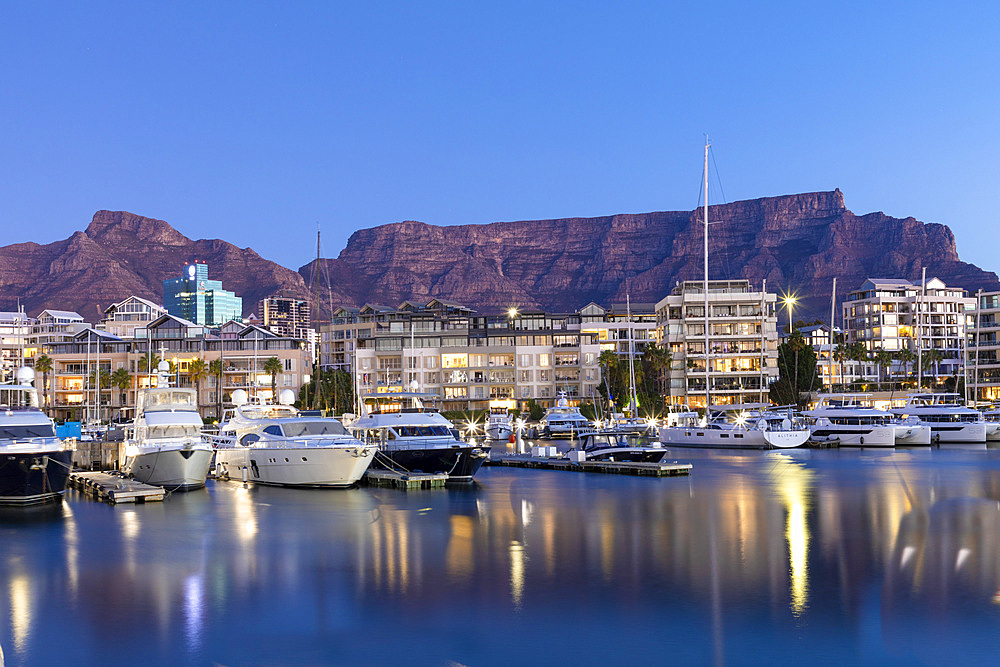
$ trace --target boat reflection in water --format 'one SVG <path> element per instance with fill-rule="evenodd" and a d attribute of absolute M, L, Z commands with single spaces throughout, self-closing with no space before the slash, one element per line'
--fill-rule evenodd
<path fill-rule="evenodd" d="M 170 663 L 368 663 L 395 660 L 419 648 L 418 663 L 502 664 L 549 661 L 648 663 L 668 654 L 674 662 L 790 662 L 817 652 L 837 662 L 946 661 L 947 647 L 960 658 L 998 634 L 1000 605 L 991 602 L 1000 587 L 1000 466 L 986 458 L 992 451 L 884 450 L 684 451 L 695 470 L 689 478 L 640 478 L 497 468 L 482 469 L 477 486 L 416 492 L 363 488 L 334 492 L 220 483 L 155 504 L 110 508 L 71 493 L 62 516 L 0 525 L 0 641 L 11 664 L 60 662 L 66 636 L 74 637 L 74 657 L 83 663 L 127 661 L 150 654 Z M 593 627 L 616 618 L 613 641 L 582 641 L 576 629 Z M 377 657 L 370 639 L 359 641 L 359 632 L 375 627 L 393 630 L 377 634 Z"/>
<path fill-rule="evenodd" d="M 894 549 L 889 560 L 883 588 L 882 605 L 885 639 L 890 645 L 913 652 L 920 660 L 932 663 L 946 663 L 960 656 L 969 661 L 978 658 L 984 663 L 996 660 L 997 621 L 1000 613 L 1000 502 L 979 498 L 955 498 L 933 503 L 922 504 L 902 517 Z"/>

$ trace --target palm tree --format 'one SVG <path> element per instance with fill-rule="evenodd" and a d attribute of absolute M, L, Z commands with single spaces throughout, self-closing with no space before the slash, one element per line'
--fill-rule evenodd
<path fill-rule="evenodd" d="M 188 377 L 194 385 L 196 390 L 196 395 L 198 398 L 197 403 L 200 404 L 200 384 L 209 374 L 209 365 L 202 359 L 196 359 L 189 363 L 187 373 Z"/>
<path fill-rule="evenodd" d="M 852 361 L 862 364 L 868 359 L 868 352 L 863 343 L 855 342 L 848 345 L 847 350 L 847 358 Z M 864 376 L 863 367 L 860 374 L 863 379 Z"/>
<path fill-rule="evenodd" d="M 607 390 L 609 403 L 612 403 L 614 380 L 612 374 L 612 370 L 617 368 L 619 361 L 617 354 L 614 350 L 603 350 L 598 357 L 598 362 L 602 370 L 604 383 Z M 609 410 L 613 410 L 613 407 L 609 406 Z"/>
<path fill-rule="evenodd" d="M 127 368 L 122 367 L 115 370 L 110 377 L 110 384 L 120 390 L 120 402 L 123 407 L 127 401 L 125 395 L 131 384 L 132 379 L 131 374 Z"/>
<path fill-rule="evenodd" d="M 669 386 L 668 371 L 672 363 L 672 355 L 667 347 L 650 342 L 643 351 L 640 364 L 649 372 L 643 374 L 651 376 L 654 386 L 654 392 L 659 401 L 668 394 Z"/>
<path fill-rule="evenodd" d="M 945 357 L 943 352 L 938 349 L 931 348 L 924 351 L 923 354 L 923 365 L 926 367 L 933 364 L 934 368 L 934 373 L 935 383 L 937 382 L 939 374 L 939 364 Z"/>
<path fill-rule="evenodd" d="M 52 358 L 45 354 L 42 354 L 35 359 L 35 370 L 42 373 L 43 379 L 43 402 L 45 406 L 48 406 L 48 375 L 53 369 L 53 362 Z"/>
<path fill-rule="evenodd" d="M 209 364 L 209 374 L 216 378 L 216 418 L 220 418 L 222 411 L 222 396 L 223 388 L 222 384 L 224 368 L 222 358 L 212 360 Z"/>
<path fill-rule="evenodd" d="M 909 348 L 904 348 L 898 352 L 898 358 L 903 365 L 906 377 L 909 378 L 912 372 L 912 365 L 916 360 L 917 358 L 914 352 Z"/>
<path fill-rule="evenodd" d="M 879 369 L 879 382 L 882 382 L 883 374 L 885 371 L 887 377 L 887 372 L 893 361 L 893 356 L 891 352 L 880 347 L 878 347 L 872 352 L 872 357 Z"/>
<path fill-rule="evenodd" d="M 152 373 L 156 370 L 159 363 L 159 357 L 150 351 L 139 357 L 137 366 L 140 373 Z"/>
<path fill-rule="evenodd" d="M 842 344 L 838 344 L 834 349 L 833 354 L 833 358 L 838 364 L 840 371 L 841 386 L 844 384 L 844 362 L 848 357 L 848 351 L 846 345 Z M 831 379 L 831 392 L 833 386 L 832 377 Z"/>
<path fill-rule="evenodd" d="M 263 366 L 263 370 L 270 376 L 271 381 L 272 401 L 277 401 L 277 374 L 283 370 L 283 366 L 280 360 L 277 357 L 273 356 L 266 360 Z"/>

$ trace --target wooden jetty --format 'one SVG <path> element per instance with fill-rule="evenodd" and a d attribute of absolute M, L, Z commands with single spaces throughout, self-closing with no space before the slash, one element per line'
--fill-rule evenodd
<path fill-rule="evenodd" d="M 165 492 L 163 488 L 146 484 L 118 475 L 101 472 L 72 472 L 69 477 L 69 485 L 89 495 L 98 500 L 112 504 L 127 503 L 144 503 L 164 500 Z"/>
<path fill-rule="evenodd" d="M 445 473 L 424 473 L 402 472 L 387 470 L 368 470 L 362 479 L 368 486 L 386 487 L 406 490 L 413 489 L 424 489 L 444 487 L 449 476 Z"/>
<path fill-rule="evenodd" d="M 639 462 L 588 461 L 574 462 L 564 458 L 533 457 L 520 455 L 513 455 L 488 459 L 483 465 L 566 471 L 587 472 L 659 477 L 685 475 L 690 474 L 692 467 L 691 463 L 663 462 L 655 463 Z"/>

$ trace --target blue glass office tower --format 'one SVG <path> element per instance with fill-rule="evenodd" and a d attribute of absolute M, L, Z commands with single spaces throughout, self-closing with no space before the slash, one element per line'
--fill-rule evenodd
<path fill-rule="evenodd" d="M 233 319 L 242 319 L 242 298 L 229 291 L 222 289 L 222 281 L 208 280 L 208 264 L 196 263 L 185 265 L 182 277 L 163 281 L 163 300 L 164 306 L 170 314 L 204 326 L 218 326 Z"/>

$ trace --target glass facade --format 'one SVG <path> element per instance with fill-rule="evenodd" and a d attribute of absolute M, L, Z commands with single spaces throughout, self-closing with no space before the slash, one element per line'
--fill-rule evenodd
<path fill-rule="evenodd" d="M 208 280 L 208 264 L 197 263 L 185 265 L 182 277 L 163 281 L 163 298 L 164 306 L 169 314 L 206 326 L 218 326 L 233 319 L 242 319 L 242 298 L 236 296 L 233 292 L 222 289 L 222 281 Z"/>

